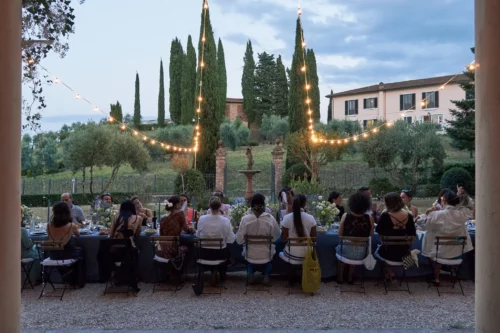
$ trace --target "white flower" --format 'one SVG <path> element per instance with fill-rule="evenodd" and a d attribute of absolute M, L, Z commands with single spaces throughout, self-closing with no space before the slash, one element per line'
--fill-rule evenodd
<path fill-rule="evenodd" d="M 319 195 L 318 200 L 322 201 L 324 199 L 322 198 L 324 197 L 320 196 Z"/>
<path fill-rule="evenodd" d="M 106 222 L 110 222 L 110 218 L 109 217 L 105 219 Z"/>
<path fill-rule="evenodd" d="M 169 206 L 169 208 L 173 207 L 173 204 L 171 202 L 167 202 L 166 204 L 168 208 Z"/>
<path fill-rule="evenodd" d="M 318 204 L 314 201 L 311 203 L 314 205 Z"/>
<path fill-rule="evenodd" d="M 327 214 L 323 211 L 322 210 L 321 215 L 325 215 Z"/>

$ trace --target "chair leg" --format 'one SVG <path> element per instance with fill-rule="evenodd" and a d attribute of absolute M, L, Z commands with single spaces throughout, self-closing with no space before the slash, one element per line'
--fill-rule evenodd
<path fill-rule="evenodd" d="M 29 263 L 28 265 L 24 264 L 21 264 L 22 269 L 25 275 L 25 279 L 24 280 L 21 289 L 21 293 L 25 288 L 27 282 L 28 282 L 32 290 L 34 290 L 34 287 L 30 277 L 30 273 L 32 269 L 33 265 L 33 263 Z"/>

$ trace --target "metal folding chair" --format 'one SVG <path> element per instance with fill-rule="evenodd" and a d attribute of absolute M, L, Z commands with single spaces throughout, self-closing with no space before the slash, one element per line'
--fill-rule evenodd
<path fill-rule="evenodd" d="M 381 278 L 383 282 L 385 291 L 384 294 L 386 294 L 390 291 L 394 291 L 399 292 L 399 291 L 411 293 L 408 282 L 406 278 L 406 270 L 404 267 L 403 261 L 391 261 L 384 258 L 379 255 L 377 250 L 373 256 L 379 261 L 380 272 L 380 276 L 379 280 L 375 286 L 378 286 Z M 402 247 L 406 248 L 408 253 L 415 238 L 414 236 L 387 236 L 379 235 L 379 239 L 381 242 L 381 247 L 384 247 L 385 253 L 389 253 L 393 248 L 398 247 Z M 384 268 L 400 268 L 402 272 L 399 278 L 399 287 L 401 287 L 404 280 L 406 285 L 406 289 L 387 289 L 387 282 L 384 276 Z"/>
<path fill-rule="evenodd" d="M 364 286 L 365 270 L 363 260 L 355 260 L 349 259 L 345 257 L 338 253 L 336 253 L 336 257 L 339 263 L 339 265 L 344 264 L 355 266 L 362 267 L 362 272 L 361 280 L 359 284 L 352 284 L 355 286 L 359 286 L 361 291 L 345 290 L 340 286 L 340 292 L 343 293 L 351 292 L 356 293 L 362 293 L 366 295 L 366 290 Z M 343 253 L 343 248 L 344 246 L 365 248 L 365 257 L 366 257 L 369 244 L 369 237 L 351 237 L 339 236 L 340 245 L 341 251 L 339 252 Z"/>
<path fill-rule="evenodd" d="M 123 263 L 126 259 L 126 255 L 130 255 L 126 252 L 132 247 L 131 239 L 104 239 L 100 242 L 109 242 L 109 254 L 112 259 L 111 265 L 111 271 L 106 283 L 104 291 L 103 296 L 107 294 L 126 294 L 128 298 L 130 287 L 127 283 L 126 289 L 116 285 L 114 280 L 116 276 L 117 271 L 122 267 Z"/>
<path fill-rule="evenodd" d="M 25 277 L 22 284 L 21 291 L 22 292 L 25 288 L 27 283 L 29 284 L 32 290 L 34 290 L 34 286 L 31 280 L 30 274 L 34 264 L 35 260 L 36 259 L 30 258 L 25 258 L 21 259 L 21 267 L 22 271 L 21 273 L 25 275 Z"/>
<path fill-rule="evenodd" d="M 221 279 L 221 271 L 222 265 L 228 260 L 210 260 L 202 259 L 207 249 L 223 251 L 223 239 L 204 239 L 200 238 L 195 241 L 195 247 L 197 251 L 197 269 L 196 280 L 199 284 L 203 282 L 204 269 L 207 268 L 214 272 L 215 269 L 215 274 L 219 273 L 219 279 Z M 202 294 L 209 294 L 222 295 L 222 292 L 225 288 L 226 290 L 224 282 L 219 284 L 218 292 L 205 292 L 205 287 Z"/>
<path fill-rule="evenodd" d="M 174 267 L 173 266 L 170 259 L 164 258 L 160 256 L 156 255 L 156 248 L 166 246 L 171 246 L 175 249 L 177 249 L 177 253 L 180 254 L 179 249 L 179 237 L 167 236 L 151 236 L 150 239 L 155 251 L 155 254 L 153 260 L 155 264 L 155 268 L 157 280 L 154 284 L 153 289 L 153 294 L 154 294 L 158 286 L 162 285 L 161 281 L 160 270 L 163 265 L 167 267 L 166 273 L 169 274 Z M 174 288 L 162 288 L 157 291 L 172 291 L 175 293 L 183 288 L 185 284 L 184 280 L 182 278 L 177 281 L 169 281 Z M 185 272 L 185 266 L 183 262 L 181 275 L 182 277 L 182 272 Z"/>
<path fill-rule="evenodd" d="M 434 274 L 436 264 L 449 267 L 451 271 L 449 271 L 452 281 L 451 288 L 454 289 L 457 282 L 457 280 L 460 287 L 462 295 L 465 296 L 463 288 L 459 276 L 460 271 L 463 261 L 463 257 L 465 246 L 468 239 L 464 236 L 455 236 L 439 237 L 435 237 L 434 245 L 436 246 L 436 255 L 435 259 L 429 258 L 433 270 L 432 277 Z M 452 246 L 461 248 L 461 252 L 460 256 L 452 259 L 439 258 L 439 248 L 443 246 L 448 247 Z M 446 292 L 440 291 L 440 286 L 441 285 L 437 286 L 438 296 L 445 293 L 455 293 L 453 292 Z M 429 283 L 428 288 L 432 287 L 432 278 Z"/>
<path fill-rule="evenodd" d="M 256 291 L 267 291 L 271 294 L 270 287 L 264 288 L 254 288 L 248 289 L 249 283 L 248 265 L 251 264 L 257 267 L 259 266 L 266 265 L 272 261 L 272 236 L 257 236 L 245 235 L 245 258 L 247 266 L 245 290 L 245 294 L 247 294 L 249 290 Z M 252 246 L 260 246 L 264 245 L 268 247 L 269 253 L 268 260 L 265 262 L 261 262 L 253 261 L 248 259 L 248 253 Z"/>
<path fill-rule="evenodd" d="M 57 251 L 62 251 L 64 248 L 61 242 L 45 241 L 34 241 L 37 250 L 41 261 L 42 271 L 42 284 L 43 286 L 39 298 L 46 297 L 59 297 L 61 302 L 68 286 L 69 282 L 67 277 L 72 275 L 74 271 L 74 267 L 78 259 L 52 260 L 50 256 L 43 260 L 43 253 L 49 253 Z M 63 288 L 57 288 L 55 287 L 51 277 L 54 269 L 57 269 L 62 279 L 64 286 Z M 47 283 L 50 284 L 54 292 L 62 289 L 62 295 L 45 295 L 44 293 Z M 62 270 L 64 268 L 68 268 L 69 270 L 63 274 Z"/>
<path fill-rule="evenodd" d="M 291 282 L 295 276 L 295 272 L 297 267 L 302 266 L 303 258 L 299 260 L 292 258 L 288 255 L 283 252 L 281 252 L 279 256 L 283 260 L 288 263 L 289 272 L 288 273 L 288 294 L 291 295 L 292 293 L 292 287 Z M 286 247 L 288 250 L 289 255 L 292 247 L 307 247 L 308 237 L 301 237 L 299 238 L 288 238 Z M 316 247 L 317 239 L 316 237 L 312 237 L 312 246 L 314 251 L 316 251 Z"/>

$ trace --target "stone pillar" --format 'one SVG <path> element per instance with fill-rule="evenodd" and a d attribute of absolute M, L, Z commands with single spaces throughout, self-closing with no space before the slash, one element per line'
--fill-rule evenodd
<path fill-rule="evenodd" d="M 274 165 L 275 171 L 275 195 L 280 191 L 281 187 L 281 182 L 283 174 L 283 158 L 284 152 L 280 144 L 281 143 L 279 139 L 277 139 L 276 142 L 276 147 L 273 149 L 272 154 L 272 160 Z"/>
<path fill-rule="evenodd" d="M 219 147 L 216 152 L 216 190 L 219 191 L 224 191 L 225 173 L 226 159 L 227 153 L 223 147 L 223 141 L 219 139 L 218 145 L 219 143 Z"/>
<path fill-rule="evenodd" d="M 2 76 L 0 83 L 0 155 L 4 161 L 0 166 L 0 200 L 2 204 L 2 232 L 0 232 L 0 243 L 3 249 L 0 253 L 0 269 L 3 274 L 0 284 L 0 332 L 20 333 L 20 269 L 20 177 L 20 173 L 21 103 L 21 0 L 5 0 L 0 2 L 0 72 Z"/>
<path fill-rule="evenodd" d="M 475 78 L 476 96 L 476 114 L 475 118 L 476 130 L 476 213 L 477 224 L 476 241 L 476 287 L 475 300 L 476 332 L 487 333 L 498 332 L 500 324 L 500 269 L 498 262 L 500 255 L 500 243 L 498 237 L 500 233 L 500 208 L 498 204 L 500 197 L 500 179 L 498 169 L 500 162 L 500 113 L 498 109 L 500 102 L 500 45 L 497 40 L 500 35 L 500 2 L 496 0 L 475 0 L 476 74 Z"/>

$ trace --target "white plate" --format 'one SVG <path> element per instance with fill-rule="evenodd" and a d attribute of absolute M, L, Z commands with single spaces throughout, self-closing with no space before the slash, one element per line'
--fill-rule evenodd
<path fill-rule="evenodd" d="M 85 235 L 88 234 L 92 234 L 92 231 L 88 229 L 82 229 L 78 232 L 81 232 L 79 233 Z"/>

